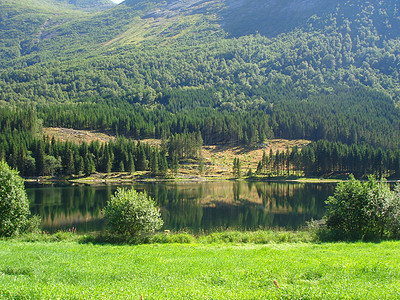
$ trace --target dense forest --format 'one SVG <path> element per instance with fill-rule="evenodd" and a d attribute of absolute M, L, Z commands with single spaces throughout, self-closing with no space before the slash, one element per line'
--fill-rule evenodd
<path fill-rule="evenodd" d="M 314 141 L 321 140 L 337 141 L 347 144 L 367 144 L 372 146 L 389 148 L 393 150 L 399 147 L 400 137 L 400 113 L 389 96 L 369 88 L 360 87 L 351 89 L 347 88 L 340 88 L 328 95 L 324 93 L 303 98 L 291 87 L 274 86 L 258 92 L 268 94 L 269 100 L 250 102 L 247 110 L 233 109 L 219 103 L 214 90 L 197 89 L 183 92 L 173 90 L 157 100 L 158 104 L 150 109 L 138 104 L 112 98 L 96 100 L 92 99 L 72 104 L 48 104 L 40 106 L 37 111 L 39 118 L 44 120 L 44 126 L 67 127 L 78 129 L 91 129 L 110 131 L 114 134 L 137 139 L 168 137 L 172 134 L 188 132 L 201 132 L 204 144 L 232 143 L 237 144 L 254 144 L 275 137 L 291 139 L 307 138 Z"/>
<path fill-rule="evenodd" d="M 174 112 L 162 106 L 152 110 L 128 103 L 102 100 L 99 104 L 92 101 L 63 105 L 55 104 L 42 106 L 39 110 L 1 108 L 0 121 L 0 159 L 4 159 L 12 166 L 19 169 L 22 175 L 28 176 L 85 174 L 89 175 L 95 171 L 102 172 L 120 171 L 131 172 L 138 170 L 149 171 L 154 175 L 166 175 L 169 169 L 176 170 L 180 160 L 186 158 L 201 159 L 201 148 L 203 144 L 243 144 L 255 147 L 273 137 L 301 138 L 306 136 L 315 142 L 302 149 L 289 149 L 285 152 L 269 153 L 260 163 L 256 173 L 262 175 L 273 176 L 299 174 L 310 176 L 322 176 L 352 173 L 360 177 L 373 173 L 379 176 L 400 177 L 400 153 L 398 149 L 398 132 L 391 129 L 400 119 L 391 99 L 384 95 L 364 88 L 350 90 L 345 90 L 337 95 L 337 99 L 331 98 L 336 107 L 329 109 L 322 101 L 311 100 L 297 103 L 290 101 L 275 102 L 273 107 L 264 110 L 238 111 L 230 111 L 210 107 L 196 110 L 186 109 Z M 102 130 L 120 137 L 108 144 L 102 144 L 95 142 L 78 145 L 68 142 L 64 143 L 42 136 L 42 125 Z M 163 142 L 161 149 L 144 144 L 136 143 L 131 138 L 140 140 L 146 138 L 160 138 Z M 371 103 L 364 101 L 357 107 L 351 100 L 357 101 L 359 95 L 371 95 Z"/>
<path fill-rule="evenodd" d="M 376 175 L 378 178 L 387 177 L 400 177 L 400 150 L 393 151 L 380 148 L 376 149 L 366 145 L 354 145 L 349 146 L 338 142 L 331 142 L 324 140 L 319 140 L 302 149 L 296 147 L 279 152 L 279 150 L 274 153 L 270 150 L 269 155 L 264 152 L 262 160 L 259 163 L 255 174 L 271 176 L 293 175 L 318 176 L 328 176 L 346 174 L 353 174 L 358 177 L 366 177 L 370 174 Z M 239 166 L 235 174 L 239 177 Z"/>
<path fill-rule="evenodd" d="M 321 175 L 342 172 L 364 176 L 368 173 L 399 177 L 400 112 L 397 106 L 400 100 L 400 46 L 399 1 L 357 1 L 309 1 L 307 7 L 297 0 L 279 3 L 275 1 L 220 0 L 216 1 L 180 1 L 127 0 L 118 6 L 104 0 L 57 1 L 43 0 L 5 0 L 0 3 L 0 156 L 24 175 L 87 174 L 94 172 L 149 170 L 153 175 L 166 174 L 168 168 L 176 169 L 177 161 L 186 157 L 201 159 L 200 145 L 228 144 L 255 147 L 271 138 L 308 139 L 314 143 L 300 150 L 288 150 L 284 157 L 296 157 L 295 161 L 282 162 L 281 153 L 272 153 L 277 164 L 262 162 L 258 174 L 276 174 L 296 170 L 308 175 Z M 51 140 L 41 134 L 42 126 L 104 131 L 119 137 L 109 144 L 87 144 L 77 145 Z M 131 141 L 147 138 L 163 139 L 163 145 L 160 149 Z M 369 166 L 360 170 L 349 161 Z"/>

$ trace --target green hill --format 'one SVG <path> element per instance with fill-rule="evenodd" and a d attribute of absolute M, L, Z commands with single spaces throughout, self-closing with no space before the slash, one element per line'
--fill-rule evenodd
<path fill-rule="evenodd" d="M 241 143 L 253 145 L 267 138 L 306 138 L 314 141 L 327 139 L 336 142 L 396 150 L 400 144 L 400 114 L 397 108 L 400 98 L 400 25 L 399 0 L 380 1 L 276 0 L 166 0 L 128 0 L 118 5 L 110 5 L 109 1 L 3 0 L 0 4 L 0 102 L 6 106 L 32 107 L 47 126 L 65 126 L 77 129 L 95 129 L 137 138 L 167 138 L 175 133 L 200 132 L 205 143 Z"/>
<path fill-rule="evenodd" d="M 11 96 L 17 94 L 19 99 L 30 100 L 42 96 L 48 101 L 53 100 L 34 91 L 31 86 L 40 84 L 34 80 L 19 79 L 19 73 L 28 73 L 35 77 L 39 76 L 53 87 L 54 76 L 43 71 L 51 69 L 54 63 L 61 72 L 73 75 L 82 71 L 88 75 L 94 73 L 108 81 L 117 95 L 126 95 L 142 89 L 157 94 L 162 88 L 201 87 L 207 86 L 228 88 L 230 94 L 242 89 L 249 90 L 273 82 L 293 84 L 296 88 L 307 94 L 322 91 L 328 91 L 338 85 L 352 86 L 363 85 L 375 88 L 389 94 L 397 103 L 399 95 L 398 56 L 399 15 L 397 7 L 398 1 L 371 1 L 366 3 L 359 1 L 253 1 L 240 0 L 232 1 L 127 1 L 106 11 L 94 13 L 65 9 L 61 6 L 45 4 L 38 6 L 28 1 L 13 5 L 11 0 L 4 0 L 0 6 L 0 36 L 1 40 L 0 65 L 0 86 Z M 98 87 L 90 83 L 72 95 L 67 86 L 78 82 L 68 74 L 59 87 L 71 100 L 78 99 L 84 94 L 105 95 L 96 91 Z M 129 70 L 137 72 L 124 89 L 118 81 L 125 78 L 115 74 L 123 73 L 129 78 Z M 23 86 L 26 93 L 16 92 L 12 84 Z M 76 4 L 82 6 L 92 2 L 82 1 Z"/>

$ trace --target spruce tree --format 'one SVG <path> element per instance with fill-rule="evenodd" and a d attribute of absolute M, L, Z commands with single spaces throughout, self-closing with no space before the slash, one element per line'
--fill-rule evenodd
<path fill-rule="evenodd" d="M 128 156 L 128 160 L 127 164 L 126 169 L 127 172 L 131 173 L 135 172 L 135 167 L 134 160 L 131 152 L 130 154 L 129 152 Z"/>
<path fill-rule="evenodd" d="M 36 155 L 36 174 L 39 176 L 43 176 L 44 174 L 45 169 L 45 165 L 44 159 L 45 155 L 43 141 L 40 139 L 37 144 Z"/>
<path fill-rule="evenodd" d="M 159 164 L 158 160 L 159 158 L 159 154 L 157 150 L 154 150 L 153 154 L 152 152 L 151 163 L 150 161 L 151 167 L 151 173 L 153 176 L 158 175 L 158 170 Z"/>
<path fill-rule="evenodd" d="M 177 175 L 179 168 L 179 162 L 178 155 L 175 153 L 173 156 L 171 168 L 175 176 L 176 175 Z"/>
<path fill-rule="evenodd" d="M 168 166 L 167 159 L 165 155 L 160 153 L 158 161 L 159 161 L 159 174 L 163 176 L 167 175 L 168 171 Z"/>
<path fill-rule="evenodd" d="M 94 155 L 88 152 L 84 159 L 84 172 L 86 176 L 88 176 L 95 172 L 95 165 L 92 156 Z"/>

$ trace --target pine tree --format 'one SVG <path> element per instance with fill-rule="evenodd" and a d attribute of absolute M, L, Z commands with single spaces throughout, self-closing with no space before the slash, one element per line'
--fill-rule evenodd
<path fill-rule="evenodd" d="M 43 176 L 44 174 L 45 164 L 44 159 L 45 155 L 43 141 L 42 142 L 41 138 L 37 144 L 36 157 L 36 174 L 39 176 Z"/>
<path fill-rule="evenodd" d="M 86 176 L 88 176 L 95 172 L 95 165 L 92 156 L 94 155 L 88 152 L 84 159 L 84 172 Z"/>
<path fill-rule="evenodd" d="M 142 171 L 146 170 L 148 166 L 148 162 L 146 158 L 145 150 L 144 150 L 143 146 L 140 145 L 138 148 L 137 161 L 135 165 L 136 166 L 138 171 Z"/>
<path fill-rule="evenodd" d="M 201 156 L 199 164 L 199 171 L 202 176 L 204 173 L 204 160 Z"/>
<path fill-rule="evenodd" d="M 133 157 L 131 153 L 129 153 L 128 156 L 128 160 L 127 164 L 126 169 L 127 172 L 131 173 L 135 172 L 135 166 Z"/>
<path fill-rule="evenodd" d="M 121 172 L 125 172 L 125 167 L 123 161 L 121 160 L 118 167 L 118 171 Z"/>
<path fill-rule="evenodd" d="M 113 158 L 110 151 L 110 147 L 106 145 L 102 148 L 102 155 L 100 160 L 101 170 L 102 171 L 106 173 L 110 173 L 112 169 L 113 162 Z"/>
<path fill-rule="evenodd" d="M 238 158 L 234 158 L 233 167 L 233 176 L 237 178 L 240 178 L 241 176 L 241 166 L 240 159 Z"/>
<path fill-rule="evenodd" d="M 151 161 L 151 165 L 150 170 L 151 168 L 151 173 L 153 176 L 158 175 L 158 173 L 159 161 L 158 163 L 159 154 L 157 150 L 153 150 L 155 151 L 152 153 Z"/>
<path fill-rule="evenodd" d="M 63 174 L 67 175 L 71 175 L 74 174 L 74 159 L 72 151 L 67 145 L 64 153 L 62 157 L 62 160 Z"/>
<path fill-rule="evenodd" d="M 160 153 L 159 156 L 158 160 L 159 164 L 159 173 L 162 177 L 163 176 L 167 175 L 168 171 L 168 166 L 167 159 L 165 155 L 165 153 Z"/>
<path fill-rule="evenodd" d="M 82 174 L 84 171 L 84 161 L 82 157 L 81 157 L 77 152 L 74 157 L 75 167 L 75 174 Z"/>
<path fill-rule="evenodd" d="M 179 162 L 178 155 L 175 153 L 173 156 L 171 168 L 175 176 L 176 175 L 178 174 L 179 166 Z"/>

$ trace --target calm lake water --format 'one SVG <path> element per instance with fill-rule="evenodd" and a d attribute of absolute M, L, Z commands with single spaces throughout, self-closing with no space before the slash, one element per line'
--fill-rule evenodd
<path fill-rule="evenodd" d="M 143 183 L 126 186 L 141 191 L 145 191 L 155 199 L 159 205 L 164 223 L 163 229 L 175 230 L 186 229 L 196 232 L 202 230 L 206 231 L 218 228 L 254 229 L 261 227 L 283 227 L 291 229 L 295 229 L 312 219 L 319 219 L 323 216 L 325 207 L 324 202 L 334 192 L 335 184 L 271 182 L 208 182 L 204 183 Z M 27 193 L 30 200 L 32 213 L 40 215 L 43 220 L 41 229 L 52 232 L 62 229 L 67 230 L 74 227 L 80 232 L 87 232 L 103 230 L 106 225 L 100 213 L 107 201 L 115 191 L 117 187 L 112 185 L 102 186 L 40 186 L 27 186 Z"/>

